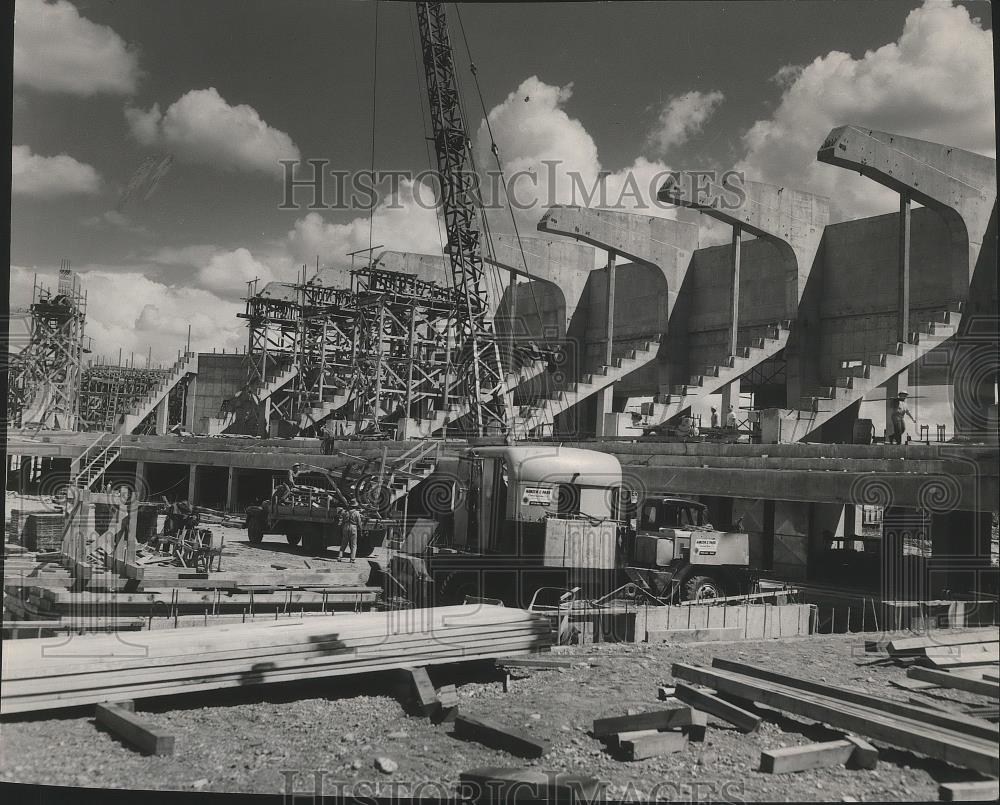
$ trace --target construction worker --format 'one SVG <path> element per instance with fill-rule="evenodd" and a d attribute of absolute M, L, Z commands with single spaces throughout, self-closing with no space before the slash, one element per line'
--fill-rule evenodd
<path fill-rule="evenodd" d="M 683 439 L 693 439 L 698 437 L 700 433 L 699 429 L 695 426 L 694 421 L 691 417 L 687 416 L 682 418 L 680 423 L 676 430 L 676 434 Z"/>
<path fill-rule="evenodd" d="M 715 407 L 711 407 L 711 419 L 710 417 L 711 427 L 714 429 L 719 427 L 719 418 L 717 409 Z"/>
<path fill-rule="evenodd" d="M 734 407 L 730 404 L 726 419 L 726 428 L 732 430 L 736 430 L 737 426 L 737 421 Z"/>
<path fill-rule="evenodd" d="M 897 394 L 896 398 L 890 401 L 890 415 L 887 430 L 887 443 L 902 444 L 906 428 L 905 418 L 909 417 L 912 422 L 916 423 L 906 404 L 908 392 L 902 391 Z"/>
<path fill-rule="evenodd" d="M 348 546 L 350 549 L 350 563 L 355 563 L 357 553 L 358 539 L 362 523 L 362 514 L 356 498 L 351 498 L 342 523 L 342 540 L 340 548 L 340 560 L 344 559 Z"/>

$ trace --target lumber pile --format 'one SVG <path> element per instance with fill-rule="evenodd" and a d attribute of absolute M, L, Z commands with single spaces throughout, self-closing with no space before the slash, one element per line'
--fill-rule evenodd
<path fill-rule="evenodd" d="M 591 735 L 603 740 L 612 754 L 618 754 L 630 762 L 680 751 L 686 748 L 689 740 L 700 741 L 704 739 L 707 722 L 705 714 L 685 705 L 643 713 L 594 719 Z"/>
<path fill-rule="evenodd" d="M 464 661 L 528 654 L 551 645 L 552 637 L 546 618 L 518 609 L 480 605 L 458 606 L 191 628 L 136 633 L 123 639 L 121 635 L 87 635 L 68 642 L 58 637 L 14 641 L 3 648 L 0 697 L 0 714 L 10 714 L 175 694 Z"/>
<path fill-rule="evenodd" d="M 891 658 L 901 662 L 912 660 L 922 665 L 934 668 L 952 668 L 996 666 L 1000 659 L 1000 627 L 993 626 L 952 633 L 933 632 L 925 636 L 899 639 L 887 643 L 886 649 Z"/>
<path fill-rule="evenodd" d="M 712 669 L 678 663 L 673 666 L 673 677 L 715 689 L 720 696 L 753 702 L 797 716 L 826 723 L 832 727 L 906 750 L 912 751 L 995 777 L 1000 771 L 1000 731 L 995 724 L 971 717 L 869 695 L 850 688 L 828 685 L 794 677 L 769 669 L 715 658 Z M 928 669 L 910 669 L 938 673 Z"/>
<path fill-rule="evenodd" d="M 23 529 L 21 533 L 21 542 L 28 551 L 42 551 L 58 549 L 61 545 L 64 525 L 64 516 L 62 511 L 56 512 L 33 512 L 25 516 Z"/>

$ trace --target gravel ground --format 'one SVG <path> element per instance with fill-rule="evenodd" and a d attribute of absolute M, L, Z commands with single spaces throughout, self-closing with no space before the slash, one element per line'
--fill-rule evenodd
<path fill-rule="evenodd" d="M 88 712 L 4 721 L 0 727 L 0 780 L 52 785 L 274 793 L 314 791 L 317 773 L 322 776 L 325 793 L 444 796 L 454 794 L 459 772 L 477 766 L 532 766 L 542 770 L 581 772 L 607 781 L 610 798 L 723 799 L 753 801 L 838 801 L 847 796 L 863 801 L 935 800 L 939 782 L 976 778 L 975 774 L 897 750 L 883 749 L 878 770 L 821 769 L 786 776 L 758 773 L 760 750 L 833 739 L 839 735 L 826 727 L 761 709 L 767 718 L 757 734 L 745 735 L 711 718 L 705 742 L 674 754 L 632 763 L 615 760 L 588 732 L 593 718 L 658 708 L 656 686 L 671 683 L 670 666 L 676 661 L 708 665 L 715 655 L 789 669 L 803 676 L 906 701 L 910 694 L 887 683 L 905 676 L 905 669 L 867 665 L 876 655 L 863 655 L 863 635 L 844 635 L 752 642 L 676 646 L 604 645 L 558 650 L 559 656 L 598 657 L 600 666 L 530 672 L 518 670 L 509 693 L 504 693 L 501 676 L 490 665 L 454 666 L 430 671 L 436 685 L 458 682 L 461 712 L 513 725 L 552 742 L 552 752 L 531 762 L 451 737 L 452 728 L 407 715 L 391 694 L 388 676 L 360 677 L 137 702 L 137 709 L 155 726 L 176 735 L 175 753 L 167 757 L 147 757 L 132 751 L 95 724 Z M 390 774 L 377 770 L 377 758 L 389 758 L 398 766 Z M 978 701 L 973 695 L 949 692 L 948 701 Z M 944 700 L 944 692 L 932 690 L 927 700 Z"/>

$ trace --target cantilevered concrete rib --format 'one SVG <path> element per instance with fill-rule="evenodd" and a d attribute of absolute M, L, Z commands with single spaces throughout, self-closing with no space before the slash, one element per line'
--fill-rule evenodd
<path fill-rule="evenodd" d="M 688 187 L 673 176 L 668 178 L 658 192 L 658 200 L 691 208 L 766 240 L 776 247 L 787 269 L 786 296 L 786 311 L 788 319 L 794 319 L 825 227 L 829 221 L 829 198 L 799 190 L 755 181 L 746 180 L 739 184 L 706 183 L 695 188 Z"/>
<path fill-rule="evenodd" d="M 595 267 L 595 250 L 590 246 L 558 239 L 531 237 L 520 237 L 520 243 L 515 236 L 506 234 L 492 234 L 493 255 L 486 257 L 487 262 L 502 270 L 554 286 L 562 293 L 564 301 L 564 318 L 561 335 L 566 332 L 583 295 L 588 278 Z"/>
<path fill-rule="evenodd" d="M 817 153 L 819 161 L 856 171 L 938 212 L 949 226 L 955 245 L 968 256 L 968 276 L 954 276 L 956 299 L 966 299 L 968 288 L 996 202 L 996 160 L 960 149 L 854 125 L 845 125 L 832 130 Z"/>
<path fill-rule="evenodd" d="M 666 279 L 668 299 L 667 316 L 672 312 L 680 287 L 688 268 L 692 254 L 698 247 L 698 229 L 695 225 L 674 220 L 624 212 L 565 205 L 557 205 L 549 208 L 538 224 L 539 231 L 551 234 L 563 235 L 658 269 Z"/>

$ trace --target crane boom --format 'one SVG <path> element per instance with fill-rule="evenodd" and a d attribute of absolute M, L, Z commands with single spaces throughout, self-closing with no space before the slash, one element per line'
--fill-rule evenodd
<path fill-rule="evenodd" d="M 464 120 L 444 6 L 442 2 L 419 2 L 417 6 L 417 16 L 431 115 L 433 139 L 441 185 L 441 199 L 447 235 L 447 251 L 455 287 L 461 298 L 461 311 L 456 330 L 463 343 L 462 364 L 459 369 L 469 401 L 473 429 L 482 436 L 490 432 L 507 433 L 508 413 L 497 337 L 490 314 L 482 253 L 481 235 L 476 218 L 479 211 L 469 137 Z"/>

